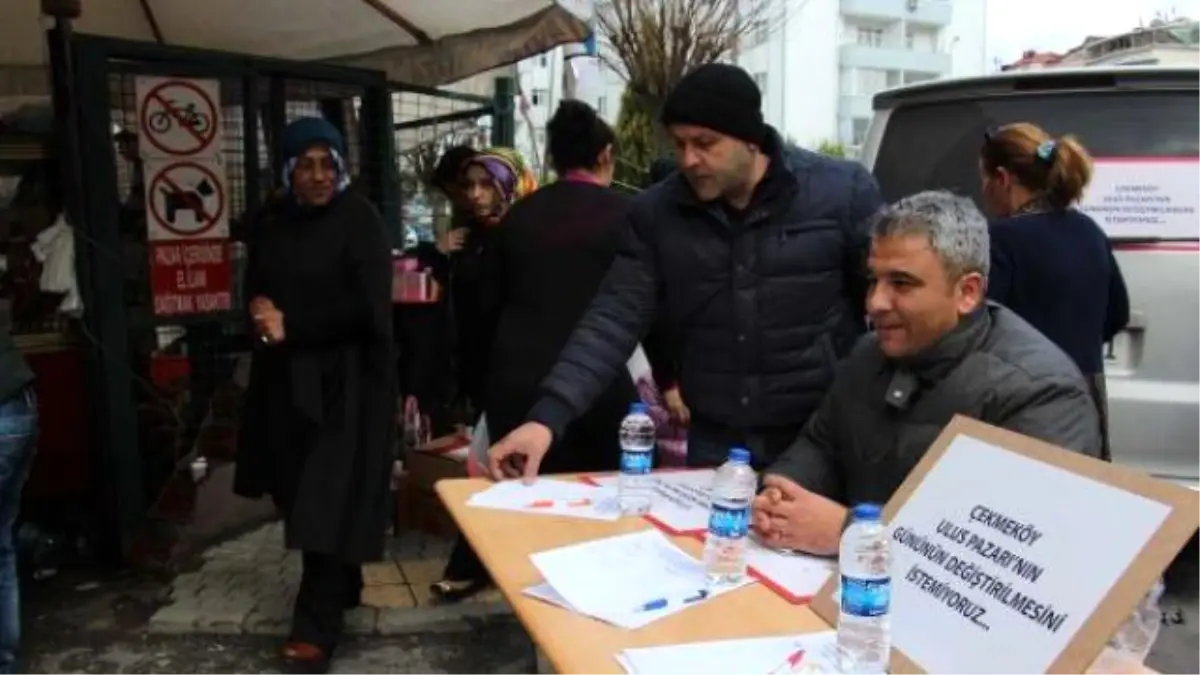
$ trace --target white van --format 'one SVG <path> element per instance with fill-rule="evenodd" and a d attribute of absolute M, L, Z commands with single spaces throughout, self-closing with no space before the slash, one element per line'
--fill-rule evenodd
<path fill-rule="evenodd" d="M 862 160 L 877 178 L 888 202 L 926 189 L 949 189 L 979 200 L 978 153 L 985 129 L 1019 120 L 1035 123 L 1054 135 L 1075 134 L 1095 157 L 1112 164 L 1122 160 L 1137 168 L 1158 160 L 1188 167 L 1200 159 L 1200 117 L 1198 113 L 1198 69 L 1126 67 L 1031 71 L 925 83 L 879 93 L 874 100 L 875 116 L 864 143 Z M 1200 240 L 1200 216 L 1192 211 L 1190 227 L 1171 231 L 1139 230 L 1136 238 L 1109 230 L 1130 293 L 1131 325 L 1109 346 L 1106 368 L 1113 461 L 1196 488 L 1200 480 L 1200 358 Z M 1181 191 L 1194 203 L 1199 186 L 1194 179 Z"/>

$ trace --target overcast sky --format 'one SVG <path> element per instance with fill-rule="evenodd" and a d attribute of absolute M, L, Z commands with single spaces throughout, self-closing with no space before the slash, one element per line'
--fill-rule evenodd
<path fill-rule="evenodd" d="M 988 0 L 987 49 L 989 63 L 997 58 L 1006 63 L 1016 60 L 1024 50 L 1063 51 L 1077 45 L 1088 35 L 1108 35 L 1123 32 L 1137 26 L 1140 19 L 1147 23 L 1154 18 L 1157 11 L 1169 12 L 1173 10 L 1177 15 L 1200 19 L 1200 0 L 1049 0 Z"/>

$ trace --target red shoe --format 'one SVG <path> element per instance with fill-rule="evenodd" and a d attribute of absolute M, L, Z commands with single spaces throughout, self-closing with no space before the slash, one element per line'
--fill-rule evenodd
<path fill-rule="evenodd" d="M 329 672 L 330 666 L 329 656 L 320 648 L 312 644 L 303 642 L 289 642 L 284 645 L 281 655 L 284 665 L 284 672 L 308 675 L 321 675 Z"/>

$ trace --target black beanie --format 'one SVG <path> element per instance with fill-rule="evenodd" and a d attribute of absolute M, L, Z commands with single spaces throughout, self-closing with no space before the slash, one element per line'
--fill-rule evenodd
<path fill-rule="evenodd" d="M 718 63 L 710 63 L 701 66 L 684 76 L 667 97 L 661 113 L 661 120 L 664 125 L 685 124 L 704 127 L 755 144 L 761 144 L 765 133 L 762 111 L 761 93 L 753 79 L 745 70 L 733 65 Z"/>

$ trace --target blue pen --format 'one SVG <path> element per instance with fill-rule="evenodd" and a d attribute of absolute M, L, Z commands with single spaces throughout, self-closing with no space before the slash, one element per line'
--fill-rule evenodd
<path fill-rule="evenodd" d="M 637 607 L 635 611 L 640 612 L 657 611 L 665 608 L 670 604 L 670 600 L 664 597 L 653 600 Z M 681 604 L 689 604 L 701 601 L 709 596 L 709 590 L 699 590 L 696 595 L 683 599 Z"/>

